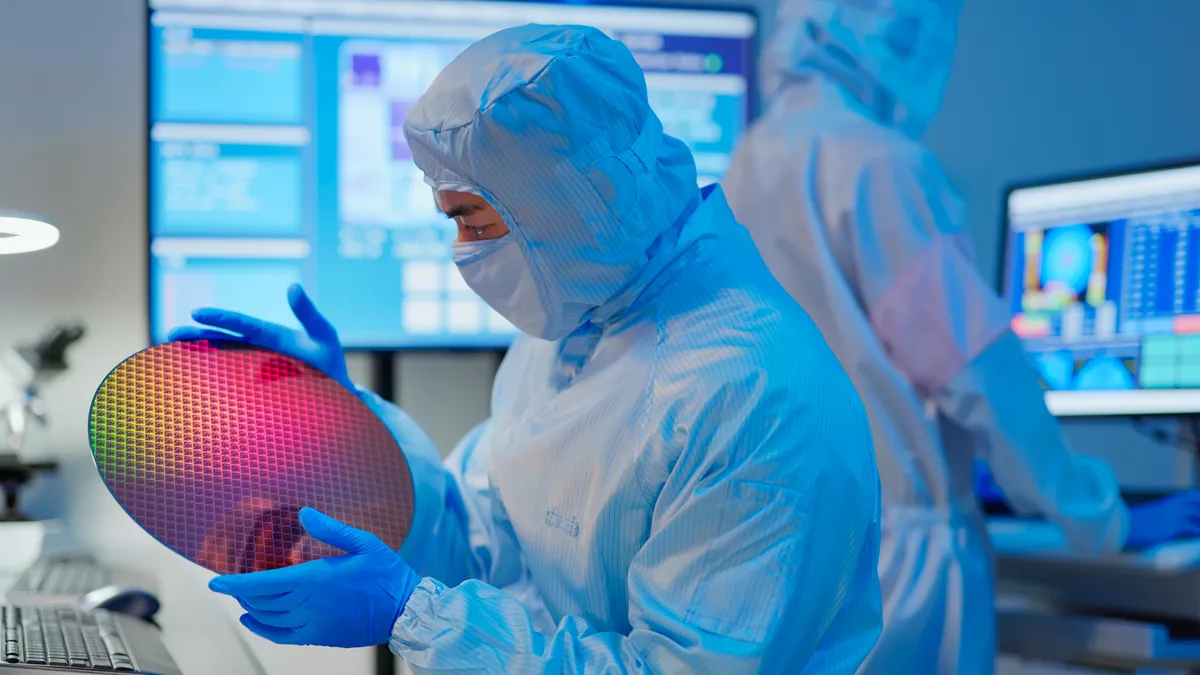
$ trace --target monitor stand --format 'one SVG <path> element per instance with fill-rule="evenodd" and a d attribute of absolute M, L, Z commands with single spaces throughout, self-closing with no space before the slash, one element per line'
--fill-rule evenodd
<path fill-rule="evenodd" d="M 1183 468 L 1190 474 L 1191 480 L 1189 488 L 1200 487 L 1200 414 L 1188 414 L 1179 416 L 1178 448 L 1190 465 Z"/>
<path fill-rule="evenodd" d="M 398 354 L 394 351 L 384 351 L 371 354 L 373 375 L 373 389 L 376 394 L 386 401 L 396 403 L 396 375 L 395 360 Z M 374 675 L 396 675 L 398 660 L 391 651 L 388 644 L 374 646 Z"/>

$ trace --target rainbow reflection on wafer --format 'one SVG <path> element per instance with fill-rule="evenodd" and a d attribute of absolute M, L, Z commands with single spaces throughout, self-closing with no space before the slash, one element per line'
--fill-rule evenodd
<path fill-rule="evenodd" d="M 347 524 L 373 533 L 397 549 L 410 529 L 414 507 L 412 479 L 401 449 L 385 425 L 356 394 L 307 364 L 274 352 L 244 345 L 172 342 L 139 352 L 117 366 L 100 385 L 93 400 L 89 420 L 89 436 L 98 471 L 114 498 L 143 529 L 180 555 L 218 573 L 236 573 L 276 567 L 340 552 L 303 536 L 295 517 L 300 507 L 311 506 Z"/>

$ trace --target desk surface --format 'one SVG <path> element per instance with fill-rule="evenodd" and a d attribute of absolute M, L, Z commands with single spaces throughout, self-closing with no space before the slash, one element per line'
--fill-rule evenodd
<path fill-rule="evenodd" d="M 267 675 L 235 630 L 241 626 L 234 626 L 215 606 L 210 614 L 205 611 L 202 615 L 176 602 L 164 602 L 163 607 L 155 619 L 162 629 L 162 637 L 174 659 L 185 675 L 212 673 L 218 672 L 230 675 Z M 5 589 L 11 584 L 19 570 L 0 570 L 0 587 Z"/>
<path fill-rule="evenodd" d="M 1069 554 L 1067 550 L 1065 537 L 1059 527 L 1043 521 L 1007 518 L 993 518 L 988 520 L 988 535 L 994 550 L 999 556 L 1054 556 L 1078 560 L 1083 564 L 1100 564 L 1125 568 L 1171 571 L 1191 570 L 1200 568 L 1200 538 L 1172 541 L 1140 552 L 1123 552 L 1100 557 Z"/>
<path fill-rule="evenodd" d="M 184 675 L 209 675 L 216 672 L 225 675 L 267 675 L 240 634 L 242 630 L 215 601 L 215 597 L 205 586 L 198 574 L 195 580 L 166 577 L 156 571 L 154 561 L 146 560 L 139 571 L 148 571 L 154 575 L 162 607 L 155 619 L 162 629 L 163 640 Z M 86 552 L 60 537 L 47 539 L 43 548 L 45 554 Z M 25 565 L 18 567 L 0 566 L 0 591 L 7 590 Z M 131 567 L 131 561 L 122 560 L 117 562 L 103 561 L 116 567 Z"/>
<path fill-rule="evenodd" d="M 996 521 L 989 523 L 989 531 L 996 554 L 997 592 L 1024 595 L 1064 608 L 1200 623 L 1200 606 L 1194 598 L 1200 597 L 1200 545 L 1195 540 L 1174 542 L 1144 552 L 1091 556 L 1068 554 L 1047 529 L 1049 524 Z"/>
<path fill-rule="evenodd" d="M 1200 666 L 1200 642 L 1186 639 L 1174 639 L 1166 625 L 1105 617 L 1060 614 L 1034 609 L 1007 609 L 1001 603 L 997 618 L 997 647 L 999 652 L 1050 663 L 1068 663 L 1103 668 L 1108 672 L 1143 672 L 1150 669 L 1160 672 L 1183 669 L 1189 670 Z"/>

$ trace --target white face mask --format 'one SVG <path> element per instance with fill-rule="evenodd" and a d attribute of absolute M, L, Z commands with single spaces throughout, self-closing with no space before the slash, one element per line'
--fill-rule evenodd
<path fill-rule="evenodd" d="M 453 243 L 453 260 L 466 283 L 490 306 L 523 332 L 531 336 L 549 340 L 561 338 L 577 328 L 580 322 L 578 318 L 567 318 L 542 297 L 532 271 L 514 235 L 510 233 L 497 239 Z"/>

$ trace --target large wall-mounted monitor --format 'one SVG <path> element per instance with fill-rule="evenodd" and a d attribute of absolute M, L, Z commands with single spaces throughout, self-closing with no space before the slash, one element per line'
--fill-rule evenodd
<path fill-rule="evenodd" d="M 1200 411 L 1200 164 L 1014 189 L 1008 193 L 1004 288 L 1014 312 L 1013 326 L 1039 368 L 1050 410 L 1057 415 L 1195 414 Z"/>
<path fill-rule="evenodd" d="M 171 327 L 188 323 L 194 307 L 216 305 L 292 325 L 284 293 L 289 283 L 302 282 L 337 327 L 347 347 L 364 349 L 504 348 L 516 330 L 484 304 L 462 281 L 449 256 L 455 229 L 434 207 L 431 192 L 412 162 L 401 129 L 406 112 L 442 68 L 470 43 L 502 28 L 531 22 L 592 25 L 626 42 L 644 68 L 652 103 L 669 133 L 687 142 L 695 153 L 703 185 L 720 179 L 750 115 L 757 24 L 753 12 L 737 10 L 434 0 L 153 0 L 150 4 L 150 320 L 153 342 L 163 341 Z"/>

